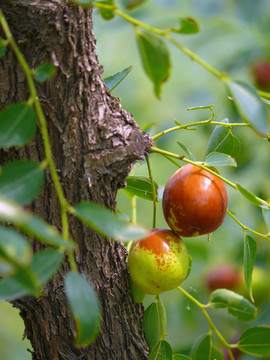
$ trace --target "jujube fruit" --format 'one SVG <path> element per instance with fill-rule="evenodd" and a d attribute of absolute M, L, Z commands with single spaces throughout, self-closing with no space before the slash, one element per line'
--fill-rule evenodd
<path fill-rule="evenodd" d="M 216 230 L 222 223 L 226 214 L 227 204 L 227 193 L 225 183 L 215 175 L 197 166 L 190 164 L 184 166 L 173 174 L 168 181 L 165 187 L 163 197 L 163 211 L 165 219 L 172 230 L 181 236 L 188 237 L 197 236 L 210 233 Z"/>
<path fill-rule="evenodd" d="M 189 266 L 189 257 L 187 249 L 182 239 L 170 230 L 164 229 L 154 229 L 149 232 L 147 236 L 142 239 L 135 242 L 130 251 L 128 259 L 128 265 L 130 276 L 133 282 L 138 288 L 146 293 L 153 295 L 176 288 L 178 286 L 183 282 L 187 275 Z"/>
<path fill-rule="evenodd" d="M 210 291 L 215 291 L 213 290 L 224 288 L 224 289 L 233 290 L 241 283 L 241 273 L 234 267 L 228 264 L 224 265 L 221 265 L 210 270 L 206 277 L 206 281 L 205 281 L 207 289 Z"/>

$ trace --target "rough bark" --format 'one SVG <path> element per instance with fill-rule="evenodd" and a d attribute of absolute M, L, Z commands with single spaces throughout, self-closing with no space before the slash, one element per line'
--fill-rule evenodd
<path fill-rule="evenodd" d="M 124 185 L 124 181 L 134 161 L 140 158 L 151 145 L 151 141 L 138 127 L 134 121 L 131 114 L 123 110 L 117 98 L 112 97 L 100 77 L 102 71 L 95 53 L 95 41 L 92 29 L 91 10 L 87 11 L 60 0 L 0 0 L 0 6 L 4 13 L 17 43 L 32 68 L 46 61 L 52 61 L 57 68 L 57 74 L 46 83 L 38 86 L 38 92 L 47 120 L 53 154 L 60 178 L 67 200 L 73 205 L 82 200 L 88 199 L 114 209 L 117 190 Z M 79 269 L 97 290 L 102 308 L 102 327 L 99 336 L 90 347 L 79 349 L 74 347 L 73 342 L 76 331 L 66 300 L 63 288 L 63 275 L 69 268 L 68 262 L 64 263 L 57 275 L 44 288 L 44 296 L 38 300 L 27 296 L 14 302 L 25 322 L 25 334 L 30 340 L 34 349 L 32 357 L 39 360 L 92 359 L 108 360 L 113 359 L 139 360 L 147 358 L 147 348 L 141 327 L 142 307 L 134 303 L 129 289 L 125 247 L 120 244 L 103 238 L 84 226 L 71 216 L 69 222 L 70 235 L 77 243 L 76 259 Z M 29 94 L 25 77 L 12 51 L 9 49 L 0 62 L 0 98 L 1 108 L 11 103 L 26 100 Z M 47 171 L 45 186 L 40 195 L 31 206 L 34 212 L 61 230 L 58 200 L 50 177 Z M 41 135 L 38 131 L 36 136 L 27 147 L 10 149 L 0 153 L 2 163 L 15 158 L 45 159 Z M 34 250 L 39 250 L 41 245 L 33 241 Z"/>

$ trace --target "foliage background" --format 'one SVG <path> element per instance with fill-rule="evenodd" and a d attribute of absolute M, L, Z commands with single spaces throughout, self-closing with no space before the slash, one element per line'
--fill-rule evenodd
<path fill-rule="evenodd" d="M 172 64 L 170 80 L 164 84 L 161 101 L 155 98 L 151 83 L 143 71 L 132 26 L 118 17 L 106 23 L 95 10 L 94 17 L 94 30 L 97 40 L 97 50 L 100 62 L 104 67 L 104 77 L 109 76 L 133 64 L 133 69 L 124 81 L 112 93 L 121 99 L 122 106 L 133 114 L 141 129 L 147 124 L 154 123 L 150 130 L 152 134 L 173 126 L 176 118 L 181 124 L 207 119 L 210 115 L 208 110 L 186 111 L 189 107 L 214 104 L 215 120 L 219 121 L 228 116 L 231 123 L 240 121 L 222 83 L 200 66 L 168 43 Z M 199 22 L 201 31 L 194 35 L 176 35 L 183 44 L 218 69 L 229 73 L 232 78 L 244 80 L 254 84 L 252 66 L 257 59 L 270 57 L 269 37 L 270 33 L 270 3 L 266 0 L 204 0 L 157 0 L 148 2 L 130 12 L 132 16 L 160 28 L 173 27 L 178 26 L 180 17 L 192 16 Z M 242 266 L 243 244 L 242 230 L 227 216 L 221 228 L 216 231 L 209 243 L 206 236 L 189 239 L 185 242 L 193 259 L 193 265 L 190 276 L 183 286 L 200 300 L 207 302 L 207 293 L 204 283 L 206 273 L 216 265 L 226 263 Z M 270 198 L 270 169 L 269 144 L 248 128 L 234 129 L 233 133 L 240 139 L 242 147 L 237 160 L 238 168 L 220 168 L 221 173 L 231 180 L 239 183 L 264 199 Z M 197 309 L 175 290 L 161 295 L 167 310 L 168 322 L 168 340 L 175 351 L 188 352 L 194 341 L 198 336 L 207 332 L 207 324 Z M 31 358 L 31 353 L 24 351 L 30 346 L 27 340 L 22 341 L 23 325 L 16 310 L 4 302 L 0 302 L 0 360 L 18 359 L 27 360 Z M 185 144 L 198 160 L 202 160 L 213 126 L 200 126 L 196 132 L 183 130 L 166 135 L 158 140 L 157 146 L 172 152 L 182 153 L 177 141 Z M 263 222 L 260 209 L 253 206 L 238 193 L 227 187 L 229 195 L 229 209 L 234 211 L 239 219 L 245 224 L 262 232 L 268 232 Z M 252 324 L 238 323 L 222 309 L 211 313 L 216 324 L 228 340 L 236 333 Z M 170 175 L 176 170 L 175 166 L 155 153 L 151 159 L 154 178 L 162 189 Z M 270 273 L 270 244 L 265 240 L 257 238 L 258 247 L 256 265 L 264 268 Z M 137 199 L 137 221 L 150 228 L 152 221 L 152 206 L 150 202 Z M 262 319 L 265 324 L 270 324 L 270 301 L 265 297 L 260 306 L 260 311 L 256 324 Z M 130 201 L 121 189 L 118 195 L 118 208 L 125 214 L 131 217 Z M 143 161 L 135 166 L 133 174 L 147 176 L 147 169 Z M 162 215 L 161 202 L 158 202 L 157 227 L 167 227 Z M 145 300 L 145 307 L 154 299 L 148 295 Z M 245 360 L 253 358 L 246 355 Z"/>

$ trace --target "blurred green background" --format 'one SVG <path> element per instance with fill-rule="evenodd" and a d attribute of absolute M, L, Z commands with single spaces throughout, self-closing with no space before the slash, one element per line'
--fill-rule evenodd
<path fill-rule="evenodd" d="M 134 68 L 124 81 L 113 91 L 113 95 L 120 97 L 123 108 L 131 112 L 141 128 L 150 123 L 154 124 L 149 131 L 151 135 L 174 125 L 174 120 L 184 123 L 208 119 L 210 115 L 210 110 L 186 111 L 190 107 L 214 104 L 215 120 L 220 121 L 227 116 L 232 123 L 241 121 L 235 110 L 222 83 L 198 64 L 168 43 L 172 65 L 170 79 L 164 84 L 161 101 L 155 98 L 152 84 L 143 71 L 132 26 L 119 18 L 105 22 L 94 9 L 94 30 L 97 40 L 97 51 L 100 63 L 104 66 L 104 78 L 122 70 L 131 64 Z M 227 72 L 232 78 L 254 84 L 252 66 L 258 59 L 270 59 L 270 2 L 266 0 L 166 0 L 149 1 L 129 12 L 132 16 L 160 28 L 178 27 L 180 17 L 193 16 L 200 24 L 200 33 L 193 35 L 174 35 L 178 40 L 216 68 Z M 189 277 L 183 286 L 202 302 L 207 302 L 208 294 L 205 285 L 205 275 L 215 266 L 221 264 L 233 264 L 241 268 L 243 261 L 243 233 L 240 227 L 227 216 L 222 226 L 214 233 L 209 242 L 206 236 L 186 240 L 185 242 L 193 259 L 193 266 Z M 249 128 L 233 129 L 233 133 L 241 140 L 241 152 L 237 158 L 238 168 L 219 168 L 220 172 L 230 180 L 239 183 L 264 199 L 270 198 L 270 167 L 269 144 Z M 178 292 L 175 290 L 161 295 L 167 311 L 168 323 L 168 339 L 175 352 L 188 353 L 195 339 L 209 330 L 207 324 L 201 313 Z M 16 310 L 7 303 L 0 301 L 0 360 L 29 360 L 32 356 L 25 350 L 31 346 L 26 340 L 22 341 L 23 325 Z M 178 141 L 186 145 L 198 160 L 202 161 L 213 126 L 199 126 L 197 131 L 181 131 L 171 133 L 160 138 L 155 145 L 166 150 L 182 154 Z M 259 308 L 258 318 L 253 324 L 238 322 L 224 310 L 209 311 L 215 323 L 227 340 L 231 339 L 235 334 L 254 324 L 262 323 L 270 325 L 269 281 L 264 283 L 263 295 L 258 304 Z M 229 198 L 229 207 L 244 224 L 261 232 L 268 233 L 260 210 L 254 206 L 233 189 L 227 187 Z M 162 190 L 171 174 L 176 171 L 176 167 L 158 154 L 150 156 L 154 178 Z M 270 272 L 270 246 L 266 239 L 256 238 L 258 246 L 256 266 L 264 268 L 269 280 Z M 152 204 L 148 201 L 137 199 L 137 221 L 150 229 L 152 222 Z M 118 196 L 118 208 L 131 218 L 131 204 L 124 192 L 120 190 Z M 134 167 L 132 174 L 148 176 L 147 169 L 143 160 Z M 163 218 L 161 204 L 159 200 L 157 222 L 158 227 L 168 227 Z M 147 296 L 144 303 L 145 307 L 155 299 L 151 296 Z M 245 355 L 245 360 L 254 358 Z"/>

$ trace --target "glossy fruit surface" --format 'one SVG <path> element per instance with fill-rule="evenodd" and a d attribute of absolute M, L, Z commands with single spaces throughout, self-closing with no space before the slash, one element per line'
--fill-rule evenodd
<path fill-rule="evenodd" d="M 146 237 L 134 243 L 129 254 L 128 261 L 128 266 L 131 278 L 133 282 L 140 290 L 153 295 L 176 288 L 178 286 L 183 282 L 187 274 L 189 266 L 189 257 L 187 249 L 182 239 L 170 230 L 164 229 L 153 229 Z"/>
<path fill-rule="evenodd" d="M 172 230 L 181 236 L 189 237 L 202 235 L 210 233 L 216 230 L 222 223 L 226 214 L 227 204 L 227 193 L 225 185 L 223 181 L 214 175 L 205 170 L 190 164 L 184 166 L 172 175 L 165 186 L 163 197 L 163 211 L 165 219 Z"/>
<path fill-rule="evenodd" d="M 241 275 L 239 271 L 238 271 L 232 266 L 228 264 L 229 265 L 221 265 L 210 270 L 206 277 L 206 286 L 209 291 L 215 291 L 213 290 L 224 288 L 224 289 L 233 290 L 241 283 Z"/>

